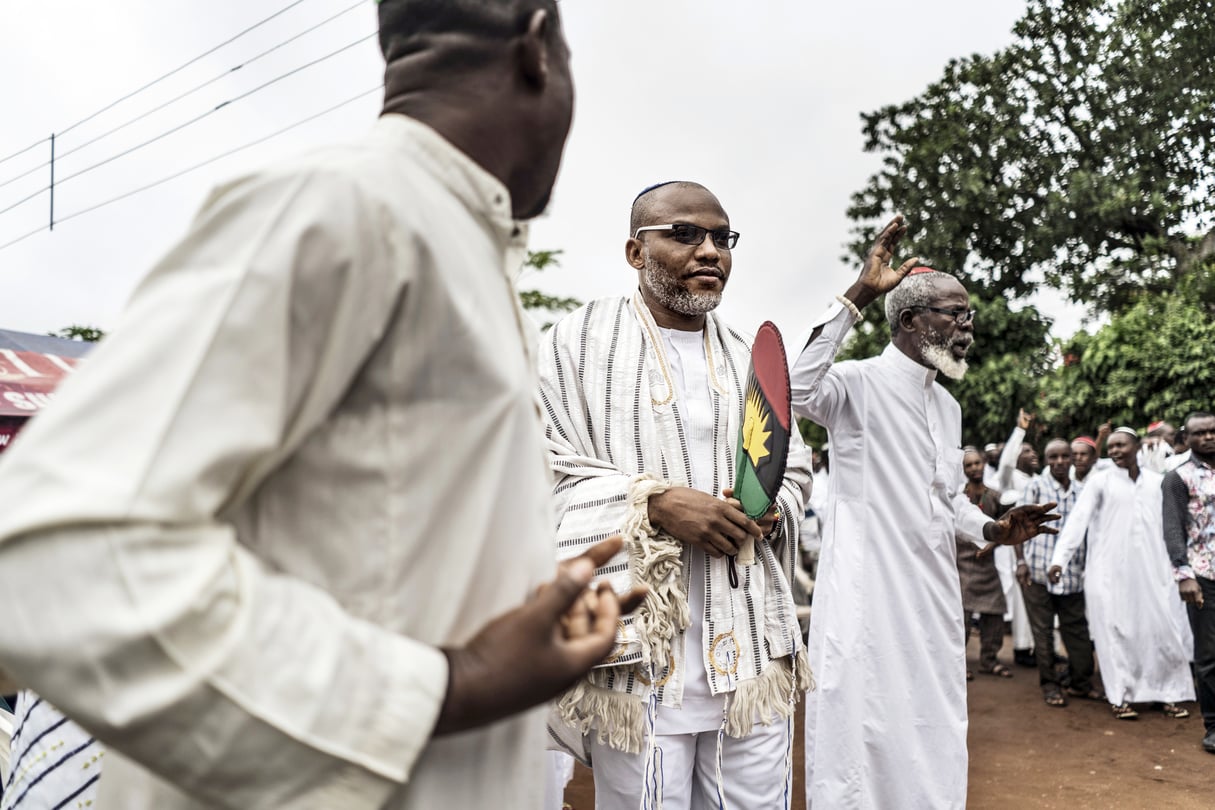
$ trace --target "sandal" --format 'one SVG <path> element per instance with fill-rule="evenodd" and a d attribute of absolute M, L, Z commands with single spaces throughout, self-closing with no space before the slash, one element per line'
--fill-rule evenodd
<path fill-rule="evenodd" d="M 1190 714 L 1189 710 L 1172 703 L 1166 703 L 1162 705 L 1162 710 L 1165 716 L 1176 719 L 1182 719 L 1188 717 Z"/>
<path fill-rule="evenodd" d="M 1094 701 L 1105 701 L 1106 697 L 1102 692 L 1095 688 L 1091 688 L 1086 691 L 1069 686 L 1066 690 L 1067 695 L 1077 698 Z"/>
<path fill-rule="evenodd" d="M 1067 700 L 1058 688 L 1053 687 L 1043 691 L 1043 698 L 1046 705 L 1054 707 L 1065 707 L 1069 704 Z"/>
<path fill-rule="evenodd" d="M 966 670 L 966 680 L 969 682 L 974 680 L 974 672 L 970 670 Z"/>
<path fill-rule="evenodd" d="M 1122 720 L 1130 720 L 1138 718 L 1138 713 L 1133 709 L 1129 703 L 1124 703 L 1120 705 L 1112 706 L 1111 708 L 1114 718 Z"/>
<path fill-rule="evenodd" d="M 997 662 L 989 669 L 983 669 L 979 670 L 980 673 L 1003 678 L 1009 678 L 1013 677 L 1013 672 L 1006 666 Z"/>

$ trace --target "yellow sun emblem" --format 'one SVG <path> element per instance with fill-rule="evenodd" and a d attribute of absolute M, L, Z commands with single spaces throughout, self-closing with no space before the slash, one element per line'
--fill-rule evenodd
<path fill-rule="evenodd" d="M 750 457 L 753 466 L 758 467 L 760 461 L 771 454 L 767 446 L 771 433 L 767 428 L 770 412 L 761 398 L 761 392 L 756 388 L 752 388 L 748 393 L 745 406 L 743 430 L 743 449 Z"/>

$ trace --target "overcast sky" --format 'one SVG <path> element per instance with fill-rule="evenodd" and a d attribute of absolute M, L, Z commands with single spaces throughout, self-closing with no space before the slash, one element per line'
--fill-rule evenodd
<path fill-rule="evenodd" d="M 748 332 L 769 318 L 791 337 L 853 279 L 856 269 L 840 260 L 848 233 L 845 207 L 878 163 L 862 151 L 859 114 L 916 96 L 950 59 L 1006 46 L 1025 0 L 956 0 L 817 2 L 798 0 L 563 0 L 561 7 L 573 54 L 577 100 L 574 124 L 550 211 L 532 227 L 532 247 L 563 250 L 562 267 L 525 279 L 524 285 L 585 299 L 631 291 L 636 275 L 622 260 L 629 205 L 637 190 L 661 179 L 696 179 L 717 193 L 741 236 L 722 310 L 729 321 Z M 36 193 L 32 199 L 0 214 L 0 246 L 41 227 L 43 231 L 0 251 L 0 327 L 42 333 L 74 323 L 111 327 L 136 282 L 183 231 L 209 188 L 229 176 L 319 144 L 359 136 L 378 112 L 378 94 L 373 92 L 308 123 L 169 182 L 45 229 L 49 216 L 47 159 L 50 133 L 57 131 L 55 211 L 59 220 L 266 136 L 378 86 L 383 68 L 374 41 L 374 4 L 367 0 L 325 24 L 354 0 L 246 0 L 240 3 L 205 3 L 180 0 L 49 0 L 0 4 L 0 158 L 37 143 L 35 148 L 1 163 L 0 210 Z M 89 121 L 84 118 L 280 11 L 263 25 Z M 1049 294 L 1036 301 L 1066 335 L 1078 326 L 1078 313 Z M 214 78 L 212 83 L 89 146 L 83 144 Z M 241 95 L 347 45 L 347 49 L 238 100 Z M 156 142 L 116 158 L 118 154 L 163 134 Z M 249 61 L 315 25 L 317 29 Z M 165 133 L 213 110 L 198 122 Z"/>

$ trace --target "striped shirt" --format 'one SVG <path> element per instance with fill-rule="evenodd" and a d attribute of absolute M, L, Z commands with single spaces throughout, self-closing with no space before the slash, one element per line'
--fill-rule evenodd
<path fill-rule="evenodd" d="M 1049 593 L 1064 595 L 1083 591 L 1085 550 L 1083 545 L 1064 568 L 1062 577 L 1058 583 L 1051 583 L 1047 575 L 1057 539 L 1055 534 L 1040 534 L 1023 544 L 1023 553 L 1033 582 L 1047 587 Z M 1018 501 L 1018 505 L 1033 504 L 1058 503 L 1054 511 L 1061 515 L 1061 519 L 1043 525 L 1062 530 L 1083 488 L 1083 483 L 1075 481 L 1065 490 L 1047 470 L 1031 479 Z"/>

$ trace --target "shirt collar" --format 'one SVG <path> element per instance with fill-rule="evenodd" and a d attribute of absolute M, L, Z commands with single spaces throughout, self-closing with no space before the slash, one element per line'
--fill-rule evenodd
<path fill-rule="evenodd" d="M 937 370 L 922 365 L 909 357 L 892 342 L 886 346 L 881 355 L 883 362 L 905 376 L 915 380 L 926 387 L 931 386 L 936 379 Z"/>
<path fill-rule="evenodd" d="M 505 185 L 432 128 L 417 120 L 400 114 L 389 113 L 381 116 L 373 126 L 372 137 L 396 149 L 418 149 L 429 158 L 428 164 L 446 186 L 472 210 L 482 215 L 501 235 L 509 247 L 522 249 L 527 245 L 527 223 L 513 219 L 510 194 Z"/>

